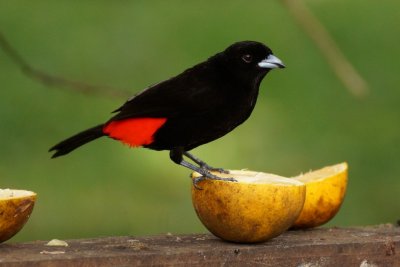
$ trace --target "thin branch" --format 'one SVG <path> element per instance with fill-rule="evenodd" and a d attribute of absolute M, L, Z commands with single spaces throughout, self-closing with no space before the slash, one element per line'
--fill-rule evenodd
<path fill-rule="evenodd" d="M 294 18 L 298 23 L 314 42 L 328 62 L 331 67 L 338 78 L 344 85 L 348 89 L 350 93 L 357 97 L 362 97 L 368 93 L 368 84 L 342 52 L 331 35 L 318 19 L 304 3 L 302 0 L 282 0 L 282 2 L 287 8 Z"/>
<path fill-rule="evenodd" d="M 23 74 L 34 80 L 38 81 L 47 86 L 64 87 L 62 88 L 73 90 L 82 93 L 91 95 L 95 94 L 116 97 L 126 97 L 132 94 L 124 90 L 120 90 L 107 86 L 92 85 L 78 81 L 70 80 L 66 79 L 62 77 L 52 75 L 42 71 L 38 70 L 30 65 L 27 61 L 23 59 L 20 55 L 10 44 L 6 39 L 0 31 L 0 46 L 3 50 L 6 55 L 16 64 Z"/>

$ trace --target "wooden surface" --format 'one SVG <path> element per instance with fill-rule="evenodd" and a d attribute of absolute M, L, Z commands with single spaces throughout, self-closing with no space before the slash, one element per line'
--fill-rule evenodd
<path fill-rule="evenodd" d="M 400 266 L 400 228 L 392 225 L 381 225 L 372 227 L 354 228 L 322 228 L 302 231 L 289 231 L 278 237 L 267 242 L 259 244 L 237 244 L 225 242 L 209 234 L 177 235 L 168 234 L 164 235 L 141 237 L 111 237 L 92 239 L 66 240 L 69 246 L 65 247 L 45 246 L 48 241 L 39 241 L 24 243 L 6 243 L 0 245 L 0 266 L 129 266 L 262 266 L 289 266 L 305 267 L 338 266 L 342 267 L 351 266 L 369 267 L 382 266 L 386 267 L 395 266 Z"/>

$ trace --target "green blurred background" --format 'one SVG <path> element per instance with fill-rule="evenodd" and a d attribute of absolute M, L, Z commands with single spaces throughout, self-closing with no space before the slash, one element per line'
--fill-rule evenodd
<path fill-rule="evenodd" d="M 350 166 L 349 186 L 345 201 L 339 213 L 328 225 L 347 226 L 394 222 L 400 218 L 400 166 L 399 162 L 400 134 L 400 74 L 400 52 L 399 1 L 322 1 L 308 0 L 307 4 L 327 28 L 345 54 L 368 82 L 371 90 L 366 97 L 359 99 L 350 94 L 333 73 L 320 53 L 279 1 L 160 1 L 73 1 L 65 0 L 9 1 L 1 0 L 0 5 L 0 29 L 24 58 L 39 69 L 70 79 L 131 90 L 132 94 L 151 84 L 170 77 L 220 51 L 235 41 L 250 39 L 265 42 L 287 66 L 287 70 L 271 72 L 261 85 L 259 101 L 251 118 L 228 136 L 192 151 L 212 165 L 228 168 L 246 168 L 291 176 L 327 165 L 347 161 Z M 0 188 L 21 188 L 36 191 L 39 197 L 33 215 L 24 229 L 12 241 L 59 238 L 67 239 L 113 235 L 142 235 L 164 233 L 189 233 L 206 231 L 197 218 L 191 205 L 189 171 L 172 163 L 167 152 L 156 152 L 144 149 L 131 149 L 105 138 L 92 143 L 63 158 L 51 160 L 48 148 L 64 138 L 108 119 L 111 111 L 123 103 L 126 99 L 101 95 L 86 95 L 56 87 L 47 87 L 24 76 L 4 52 L 0 50 Z"/>

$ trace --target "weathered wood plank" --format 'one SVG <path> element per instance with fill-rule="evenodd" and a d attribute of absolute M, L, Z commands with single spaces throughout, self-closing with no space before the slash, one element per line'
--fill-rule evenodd
<path fill-rule="evenodd" d="M 48 241 L 38 241 L 25 243 L 5 244 L 0 244 L 0 266 L 136 266 L 142 265 L 165 266 L 296 266 L 300 267 L 333 266 L 360 266 L 365 267 L 380 266 L 391 267 L 400 266 L 400 228 L 392 225 L 383 225 L 379 226 L 354 228 L 322 228 L 303 231 L 290 231 L 270 241 L 259 244 L 237 244 L 225 242 L 209 234 L 177 235 L 165 235 L 141 237 L 111 237 L 92 239 L 67 240 L 69 247 L 52 247 L 44 246 Z"/>

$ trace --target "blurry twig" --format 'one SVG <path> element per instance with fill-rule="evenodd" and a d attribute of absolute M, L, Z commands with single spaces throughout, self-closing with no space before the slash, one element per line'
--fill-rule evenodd
<path fill-rule="evenodd" d="M 320 50 L 339 79 L 343 83 L 350 93 L 357 97 L 362 97 L 368 93 L 368 84 L 361 76 L 341 51 L 335 41 L 323 25 L 318 19 L 304 3 L 302 0 L 282 0 L 283 3 L 288 9 L 295 19 L 303 29 L 315 43 Z"/>
<path fill-rule="evenodd" d="M 81 93 L 88 94 L 94 94 L 105 95 L 115 97 L 126 97 L 132 94 L 124 90 L 119 90 L 111 87 L 105 86 L 93 85 L 77 81 L 69 80 L 62 77 L 51 75 L 45 72 L 36 69 L 29 64 L 23 59 L 20 55 L 9 43 L 0 31 L 0 49 L 1 47 L 7 56 L 19 67 L 23 74 L 24 74 L 32 79 L 36 80 L 47 86 L 57 86 L 76 91 Z"/>

